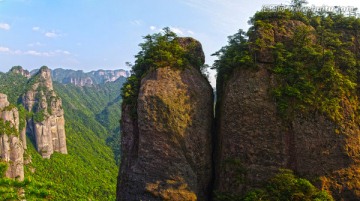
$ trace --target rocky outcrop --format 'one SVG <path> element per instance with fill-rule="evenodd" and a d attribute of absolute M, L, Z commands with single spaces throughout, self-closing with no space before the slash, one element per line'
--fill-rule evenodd
<path fill-rule="evenodd" d="M 122 156 L 117 189 L 117 200 L 207 200 L 210 194 L 209 189 L 212 173 L 211 157 L 212 153 L 211 137 L 213 117 L 213 94 L 211 86 L 198 69 L 191 67 L 181 70 L 168 67 L 163 67 L 149 72 L 141 81 L 141 86 L 137 101 L 137 115 L 135 119 L 129 105 L 123 103 L 123 107 L 121 122 L 122 136 L 121 140 Z M 198 59 L 203 61 L 203 54 L 200 43 L 196 41 L 195 51 L 193 55 L 201 55 Z M 188 40 L 193 41 L 195 40 L 186 38 L 180 43 L 186 46 Z"/>
<path fill-rule="evenodd" d="M 28 111 L 32 111 L 34 113 L 33 117 L 27 123 L 27 129 L 36 143 L 37 151 L 41 154 L 43 158 L 49 158 L 53 152 L 59 152 L 67 155 L 67 149 L 66 142 L 64 113 L 61 100 L 54 91 L 53 88 L 50 70 L 46 67 L 42 67 L 37 74 L 32 77 L 29 81 L 30 85 L 30 89 L 23 95 L 22 100 L 23 105 Z"/>
<path fill-rule="evenodd" d="M 11 106 L 7 100 L 7 96 L 4 94 L 0 94 L 0 139 L 0 161 L 4 161 L 8 163 L 8 167 L 5 173 L 5 177 L 17 179 L 21 181 L 24 179 L 24 161 L 23 157 L 24 151 L 23 139 L 19 138 L 19 115 L 18 111 L 15 107 Z"/>
<path fill-rule="evenodd" d="M 278 42 L 282 42 L 286 46 L 291 46 L 291 38 L 299 27 L 307 27 L 302 22 L 290 20 L 273 22 L 269 29 L 257 29 L 253 36 L 252 40 L 260 39 L 264 40 L 266 45 L 259 49 L 256 55 L 257 63 L 257 68 L 236 68 L 231 76 L 222 87 L 222 94 L 216 110 L 218 140 L 216 148 L 216 171 L 215 192 L 227 192 L 243 194 L 249 190 L 261 186 L 263 182 L 277 173 L 279 168 L 286 168 L 294 170 L 299 176 L 306 178 L 315 183 L 319 188 L 327 190 L 338 200 L 358 200 L 360 196 L 359 186 L 360 176 L 360 143 L 359 139 L 360 133 L 359 124 L 353 121 L 353 116 L 357 114 L 350 106 L 348 101 L 345 97 L 341 105 L 345 112 L 345 120 L 340 123 L 332 121 L 324 114 L 319 112 L 297 113 L 290 118 L 281 118 L 277 110 L 277 104 L 271 93 L 277 82 L 271 70 L 275 61 L 271 46 Z M 317 40 L 313 36 L 309 36 L 311 40 Z"/>
<path fill-rule="evenodd" d="M 25 70 L 20 66 L 15 66 L 9 71 L 16 74 L 19 74 L 29 79 L 31 76 L 30 72 L 26 70 Z"/>

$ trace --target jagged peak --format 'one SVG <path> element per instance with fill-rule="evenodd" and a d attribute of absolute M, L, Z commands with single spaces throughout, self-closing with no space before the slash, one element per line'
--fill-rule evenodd
<path fill-rule="evenodd" d="M 52 82 L 51 71 L 47 66 L 42 66 L 37 73 L 33 76 L 31 78 L 29 82 L 30 84 L 31 82 L 35 84 L 40 83 L 44 86 L 50 91 L 53 90 L 53 86 Z"/>
<path fill-rule="evenodd" d="M 10 70 L 9 72 L 16 74 L 19 74 L 29 79 L 31 76 L 29 71 L 24 69 L 22 66 L 13 66 Z"/>

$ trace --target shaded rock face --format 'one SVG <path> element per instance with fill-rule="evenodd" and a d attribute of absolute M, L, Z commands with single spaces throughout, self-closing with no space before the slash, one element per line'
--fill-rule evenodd
<path fill-rule="evenodd" d="M 228 81 L 223 93 L 222 101 L 218 107 L 217 119 L 218 133 L 216 166 L 217 164 L 215 190 L 223 192 L 241 192 L 246 191 L 249 187 L 254 187 L 259 186 L 276 172 L 280 167 L 285 168 L 287 164 L 288 159 L 286 143 L 286 133 L 281 121 L 277 116 L 275 103 L 271 99 L 268 93 L 271 82 L 270 76 L 266 69 L 262 68 L 257 72 L 249 70 L 243 70 L 235 72 L 233 77 Z M 239 176 L 243 182 L 239 185 Z"/>
<path fill-rule="evenodd" d="M 41 114 L 42 118 L 38 119 L 34 117 L 27 122 L 27 129 L 35 141 L 37 150 L 41 154 L 43 158 L 49 158 L 53 152 L 59 152 L 67 155 L 65 128 L 64 112 L 62 108 L 62 101 L 56 94 L 53 89 L 50 71 L 48 68 L 41 68 L 37 75 L 34 76 L 35 81 L 30 90 L 25 93 L 22 98 L 23 104 L 28 111 L 32 111 L 36 114 Z"/>
<path fill-rule="evenodd" d="M 210 194 L 209 189 L 212 171 L 211 159 L 212 155 L 212 143 L 211 136 L 213 117 L 213 94 L 211 86 L 196 68 L 187 68 L 183 70 L 178 70 L 167 67 L 155 69 L 142 79 L 137 108 L 137 119 L 132 118 L 129 106 L 124 104 L 121 121 L 122 129 L 122 160 L 118 179 L 117 200 L 207 200 Z"/>
<path fill-rule="evenodd" d="M 215 191 L 245 194 L 248 190 L 261 186 L 263 182 L 276 174 L 279 168 L 286 168 L 294 170 L 300 176 L 306 178 L 315 183 L 320 188 L 330 191 L 336 200 L 356 200 L 360 199 L 359 183 L 360 179 L 360 143 L 359 139 L 360 131 L 358 124 L 346 120 L 340 126 L 319 113 L 296 114 L 293 119 L 283 119 L 277 114 L 276 103 L 271 94 L 271 90 L 276 84 L 276 80 L 271 72 L 273 55 L 269 49 L 264 48 L 257 58 L 258 69 L 246 69 L 242 68 L 236 69 L 231 77 L 223 87 L 223 93 L 216 111 L 217 125 L 217 135 L 215 164 L 216 168 Z M 303 23 L 295 21 L 281 22 L 287 27 L 286 31 L 282 30 L 282 35 L 277 33 L 266 39 L 272 43 L 284 41 L 284 45 L 294 32 L 295 28 L 294 24 L 305 27 Z M 272 31 L 276 33 L 278 28 L 275 23 Z M 263 33 L 259 30 L 256 36 L 261 37 Z M 349 116 L 354 113 L 348 109 Z M 344 101 L 343 107 L 347 107 Z"/>
<path fill-rule="evenodd" d="M 5 133 L 0 133 L 0 159 L 3 161 L 8 162 L 8 168 L 5 174 L 6 177 L 11 178 L 17 179 L 22 181 L 24 178 L 24 166 L 23 168 L 24 161 L 23 157 L 24 151 L 24 146 L 21 138 L 17 135 L 12 134 L 4 132 Z M 9 102 L 7 100 L 7 96 L 4 94 L 0 94 L 0 121 L 6 122 L 10 122 L 10 126 L 15 128 L 18 133 L 19 131 L 19 117 L 18 110 L 15 108 L 7 109 L 6 106 L 9 106 Z"/>

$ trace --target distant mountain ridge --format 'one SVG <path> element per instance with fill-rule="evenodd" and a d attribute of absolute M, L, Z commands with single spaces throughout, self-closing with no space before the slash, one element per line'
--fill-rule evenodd
<path fill-rule="evenodd" d="M 123 77 L 127 78 L 130 74 L 130 72 L 122 69 L 112 70 L 98 70 L 89 72 L 85 72 L 82 70 L 76 70 L 57 68 L 58 69 L 51 70 L 51 75 L 54 81 L 58 82 L 62 84 L 73 84 L 77 86 L 88 86 L 107 83 L 108 82 L 113 82 L 117 80 L 118 78 Z M 31 74 L 37 73 L 38 69 L 31 71 Z"/>

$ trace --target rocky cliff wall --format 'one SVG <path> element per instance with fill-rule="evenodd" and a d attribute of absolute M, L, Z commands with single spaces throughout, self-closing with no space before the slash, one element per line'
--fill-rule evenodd
<path fill-rule="evenodd" d="M 272 90 L 280 84 L 272 69 L 276 60 L 274 56 L 274 45 L 279 42 L 290 48 L 293 44 L 293 37 L 299 28 L 303 27 L 310 31 L 314 29 L 298 21 L 290 20 L 288 21 L 275 21 L 266 29 L 256 29 L 251 40 L 261 39 L 266 44 L 256 51 L 256 68 L 237 68 L 222 87 L 223 94 L 219 99 L 216 116 L 217 120 L 217 132 L 218 140 L 215 159 L 216 171 L 215 192 L 227 192 L 243 194 L 249 190 L 261 186 L 263 182 L 277 173 L 279 168 L 285 168 L 292 169 L 300 176 L 308 179 L 322 189 L 329 190 L 337 200 L 356 200 L 360 198 L 360 194 L 358 182 L 360 178 L 359 171 L 360 165 L 359 161 L 360 145 L 359 137 L 360 132 L 355 110 L 357 106 L 350 102 L 348 97 L 343 97 L 340 107 L 344 117 L 340 122 L 334 121 L 325 113 L 314 110 L 302 110 L 307 112 L 297 112 L 285 117 L 279 114 L 278 106 Z M 309 40 L 317 41 L 314 35 L 308 35 Z M 352 97 L 351 100 L 357 100 L 357 97 Z"/>
<path fill-rule="evenodd" d="M 33 117 L 27 123 L 27 129 L 36 143 L 37 151 L 45 158 L 49 158 L 53 152 L 59 152 L 67 155 L 65 127 L 64 112 L 62 108 L 62 101 L 56 94 L 53 89 L 50 70 L 46 67 L 42 67 L 38 73 L 39 74 L 34 75 L 29 82 L 32 84 L 22 98 L 23 106 L 29 111 L 34 113 Z"/>
<path fill-rule="evenodd" d="M 189 67 L 182 70 L 169 67 L 163 67 L 149 72 L 141 81 L 141 86 L 137 101 L 137 118 L 133 117 L 129 105 L 123 104 L 121 124 L 122 128 L 122 160 L 118 179 L 117 200 L 207 200 L 210 194 L 210 185 L 212 174 L 212 142 L 211 138 L 213 117 L 213 93 L 210 85 L 197 68 Z M 201 45 L 197 42 L 202 54 Z"/>
<path fill-rule="evenodd" d="M 0 94 L 0 119 L 1 123 L 0 138 L 0 159 L 8 163 L 8 167 L 5 176 L 9 178 L 15 178 L 21 181 L 24 179 L 24 161 L 23 157 L 24 151 L 23 139 L 19 136 L 19 115 L 18 111 L 15 107 L 11 107 L 9 103 L 5 94 Z"/>

